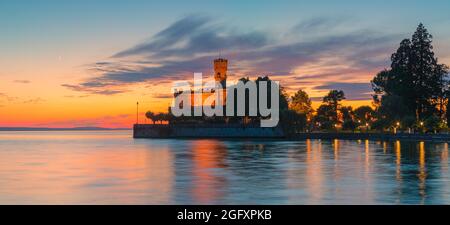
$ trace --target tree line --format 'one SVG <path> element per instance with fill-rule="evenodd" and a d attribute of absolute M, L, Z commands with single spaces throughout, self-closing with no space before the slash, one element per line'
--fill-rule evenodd
<path fill-rule="evenodd" d="M 293 96 L 288 96 L 283 87 L 280 87 L 280 124 L 288 135 L 302 132 L 325 131 L 332 131 L 367 132 L 371 131 L 386 132 L 398 131 L 409 132 L 437 132 L 449 129 L 446 121 L 450 121 L 450 106 L 449 69 L 447 65 L 440 64 L 433 51 L 432 38 L 423 24 L 419 24 L 411 39 L 402 40 L 396 52 L 392 54 L 390 68 L 384 70 L 375 75 L 371 82 L 374 92 L 372 106 L 362 106 L 354 109 L 350 106 L 343 106 L 341 102 L 347 98 L 343 90 L 331 90 L 322 100 L 322 104 L 314 111 L 311 99 L 305 91 L 299 89 Z M 175 123 L 180 122 L 185 123 L 189 121 L 196 123 L 200 122 L 217 123 L 234 123 L 238 122 L 248 124 L 257 123 L 261 117 L 252 117 L 196 118 L 190 117 L 174 118 L 169 114 L 156 114 L 148 111 L 147 118 L 156 122 L 168 121 Z M 270 81 L 269 77 L 258 77 L 255 81 L 259 90 L 259 81 Z M 245 83 L 250 81 L 248 77 L 239 79 Z M 248 100 L 246 100 L 246 111 L 248 113 Z"/>
<path fill-rule="evenodd" d="M 290 109 L 293 113 L 306 115 L 306 122 L 297 124 L 306 124 L 302 126 L 297 126 L 290 129 L 296 132 L 311 130 L 333 130 L 338 129 L 352 131 L 367 131 L 371 130 L 384 131 L 431 132 L 447 131 L 450 118 L 450 106 L 449 69 L 447 65 L 439 63 L 434 53 L 432 42 L 433 37 L 427 30 L 423 24 L 419 24 L 411 39 L 404 39 L 400 44 L 396 52 L 392 54 L 390 68 L 378 73 L 371 82 L 374 92 L 372 106 L 363 106 L 353 110 L 350 106 L 341 106 L 341 101 L 345 99 L 344 91 L 332 90 L 323 99 L 323 104 L 314 112 L 311 106 L 311 102 L 306 92 L 300 90 L 291 98 Z"/>

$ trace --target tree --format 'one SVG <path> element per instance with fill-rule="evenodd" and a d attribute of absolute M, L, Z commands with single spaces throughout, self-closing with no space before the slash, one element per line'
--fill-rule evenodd
<path fill-rule="evenodd" d="M 355 130 L 358 126 L 356 122 L 352 120 L 344 120 L 343 126 L 343 130 L 354 131 L 355 131 Z"/>
<path fill-rule="evenodd" d="M 447 100 L 446 112 L 445 117 L 445 118 L 447 122 L 447 124 L 450 123 L 450 109 L 449 111 L 450 107 L 450 101 Z"/>
<path fill-rule="evenodd" d="M 295 112 L 297 111 L 291 110 L 283 110 L 282 112 L 281 110 L 280 120 L 282 125 L 283 131 L 284 129 L 285 134 L 290 135 L 296 134 L 296 133 L 305 131 L 307 122 L 306 115 L 306 114 Z"/>
<path fill-rule="evenodd" d="M 407 116 L 408 116 L 408 106 L 404 104 L 405 100 L 402 97 L 393 95 L 383 96 L 382 98 L 381 105 L 378 110 L 379 115 L 379 119 L 385 119 L 388 123 L 389 124 L 393 124 L 397 122 L 403 120 L 401 119 Z"/>
<path fill-rule="evenodd" d="M 382 71 L 376 75 L 372 81 L 373 88 L 377 95 L 386 96 L 398 96 L 402 101 L 400 104 L 404 105 L 405 114 L 414 116 L 417 121 L 422 120 L 432 115 L 437 115 L 442 118 L 444 117 L 444 109 L 448 98 L 444 95 L 448 90 L 448 66 L 438 63 L 438 59 L 434 55 L 432 43 L 432 36 L 426 29 L 423 24 L 419 24 L 411 39 L 404 39 L 395 53 L 391 56 L 391 69 Z"/>
<path fill-rule="evenodd" d="M 161 121 L 162 119 L 162 115 L 159 113 L 158 113 L 153 116 L 155 123 L 157 123 Z"/>
<path fill-rule="evenodd" d="M 341 107 L 340 111 L 341 111 L 343 121 L 344 120 L 353 120 L 354 115 L 352 114 L 354 114 L 353 110 L 351 106 L 344 106 L 346 107 Z"/>
<path fill-rule="evenodd" d="M 339 116 L 338 109 L 339 111 L 340 103 L 341 101 L 346 99 L 345 96 L 344 92 L 340 90 L 332 90 L 323 98 L 323 102 L 329 106 L 330 106 L 333 111 L 332 120 L 333 122 L 338 123 L 339 123 L 339 119 L 338 114 Z"/>
<path fill-rule="evenodd" d="M 290 108 L 298 113 L 303 113 L 301 114 L 309 115 L 313 112 L 311 100 L 306 92 L 302 90 L 298 90 L 291 98 L 292 102 L 291 103 Z"/>
<path fill-rule="evenodd" d="M 343 123 L 343 129 L 346 130 L 354 131 L 357 127 L 358 125 L 354 120 L 354 112 L 351 106 L 346 106 L 348 107 L 341 107 L 341 111 Z"/>
<path fill-rule="evenodd" d="M 314 120 L 316 124 L 317 124 L 319 128 L 329 130 L 327 129 L 332 129 L 335 125 L 333 121 L 333 118 L 335 118 L 335 112 L 333 107 L 329 105 L 322 104 L 317 110 L 317 115 L 316 115 Z"/>
<path fill-rule="evenodd" d="M 443 125 L 440 118 L 434 115 L 432 115 L 425 119 L 424 123 L 425 127 L 426 128 L 428 132 L 433 132 L 435 133 L 443 127 Z"/>
<path fill-rule="evenodd" d="M 151 120 L 154 125 L 155 123 L 155 113 L 151 112 L 152 111 L 147 111 L 145 115 L 146 117 L 147 118 Z"/>
<path fill-rule="evenodd" d="M 362 106 L 356 109 L 355 109 L 353 113 L 356 120 L 358 121 L 359 125 L 364 125 L 367 123 L 371 123 L 375 116 L 375 111 L 369 106 Z"/>
<path fill-rule="evenodd" d="M 160 115 L 160 119 L 161 121 L 165 121 L 169 122 L 173 119 L 173 115 L 169 113 L 161 113 Z"/>

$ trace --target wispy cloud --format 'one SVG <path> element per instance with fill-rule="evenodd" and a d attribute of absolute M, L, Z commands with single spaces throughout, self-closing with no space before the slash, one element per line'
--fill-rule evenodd
<path fill-rule="evenodd" d="M 291 34 L 288 40 L 268 32 L 249 30 L 243 31 L 224 24 L 218 23 L 210 17 L 193 15 L 180 19 L 145 42 L 119 52 L 108 59 L 90 65 L 88 69 L 92 74 L 92 78 L 76 84 L 62 84 L 67 88 L 78 91 L 107 95 L 122 93 L 128 91 L 127 85 L 145 82 L 157 83 L 188 78 L 194 72 L 211 73 L 211 60 L 220 53 L 231 61 L 231 73 L 237 76 L 246 75 L 253 75 L 290 76 L 289 83 L 284 85 L 300 85 L 319 86 L 332 79 L 341 83 L 349 83 L 364 79 L 369 80 L 366 74 L 382 69 L 387 65 L 388 53 L 395 47 L 395 43 L 401 39 L 397 34 L 383 34 L 370 30 L 351 30 L 349 20 L 323 17 L 301 22 L 286 32 Z M 336 27 L 346 27 L 346 32 L 338 32 L 322 34 L 310 39 L 302 39 L 298 32 L 305 31 L 318 34 Z M 349 85 L 349 96 L 360 93 L 351 91 L 353 87 Z M 312 70 L 308 69 L 312 65 L 323 65 Z"/>
<path fill-rule="evenodd" d="M 157 94 L 153 94 L 152 96 L 153 98 L 164 99 L 171 99 L 173 98 L 173 94 L 171 93 L 159 93 Z"/>
<path fill-rule="evenodd" d="M 12 102 L 18 99 L 19 98 L 15 97 L 9 95 L 5 93 L 0 93 L 0 100 L 2 100 L 8 102 Z"/>
<path fill-rule="evenodd" d="M 22 102 L 22 103 L 27 104 L 37 104 L 47 101 L 44 99 L 39 97 L 35 97 L 37 98 L 28 99 Z"/>
<path fill-rule="evenodd" d="M 332 17 L 322 16 L 320 17 L 313 17 L 299 22 L 292 28 L 290 33 L 298 35 L 299 34 L 306 36 L 313 35 L 318 33 L 331 32 L 335 32 L 349 24 L 349 22 L 356 22 L 354 21 L 350 21 L 350 17 Z"/>
<path fill-rule="evenodd" d="M 32 82 L 28 80 L 15 80 L 12 82 L 17 83 L 24 84 L 28 84 Z"/>
<path fill-rule="evenodd" d="M 0 103 L 6 102 L 10 104 L 12 103 L 17 104 L 38 104 L 46 101 L 46 100 L 40 97 L 33 97 L 35 98 L 29 97 L 20 97 L 22 98 L 11 96 L 5 93 L 0 93 Z"/>
<path fill-rule="evenodd" d="M 90 94 L 105 95 L 113 95 L 126 92 L 125 90 L 120 90 L 104 89 L 107 87 L 106 83 L 98 83 L 97 85 L 91 82 L 85 82 L 87 83 L 83 83 L 76 85 L 66 84 L 62 84 L 62 86 L 72 90 L 74 91 L 87 92 L 92 93 Z"/>
<path fill-rule="evenodd" d="M 334 82 L 330 82 L 319 86 L 316 86 L 315 89 L 320 90 L 340 90 L 344 91 L 346 95 L 348 100 L 366 100 L 371 98 L 372 91 L 371 84 L 369 83 L 346 83 Z"/>

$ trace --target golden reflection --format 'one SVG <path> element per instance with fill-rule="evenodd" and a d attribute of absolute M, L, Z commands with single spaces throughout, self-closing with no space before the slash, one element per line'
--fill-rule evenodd
<path fill-rule="evenodd" d="M 323 180 L 324 176 L 322 173 L 322 144 L 319 139 L 317 148 L 312 148 L 311 141 L 307 142 L 307 149 L 310 153 L 306 159 L 306 180 L 307 188 L 309 189 L 308 193 L 311 193 L 311 198 L 312 202 L 319 202 L 323 196 Z"/>
<path fill-rule="evenodd" d="M 395 144 L 396 163 L 396 178 L 399 182 L 400 181 L 402 180 L 401 171 L 401 143 L 400 141 L 396 141 Z"/>
<path fill-rule="evenodd" d="M 225 159 L 227 154 L 227 149 L 223 142 L 216 140 L 199 140 L 193 142 L 191 148 L 193 152 L 193 156 L 194 170 L 193 168 L 194 183 L 192 191 L 194 198 L 200 204 L 211 204 L 221 196 L 219 189 L 226 185 L 226 180 L 222 179 L 213 173 L 212 169 L 226 167 Z"/>
<path fill-rule="evenodd" d="M 307 139 L 306 142 L 306 146 L 307 156 L 309 156 L 311 152 L 311 139 Z"/>
<path fill-rule="evenodd" d="M 419 180 L 419 192 L 422 197 L 423 201 L 424 199 L 426 194 L 425 189 L 425 185 L 427 174 L 426 175 L 425 154 L 425 144 L 424 142 L 420 142 L 419 147 L 419 176 L 418 174 Z"/>
<path fill-rule="evenodd" d="M 444 169 L 448 168 L 448 143 L 445 143 L 443 149 L 441 156 L 441 161 L 443 168 Z"/>
<path fill-rule="evenodd" d="M 335 139 L 333 144 L 334 150 L 334 157 L 336 161 L 339 160 L 339 153 L 340 141 L 337 139 Z"/>
<path fill-rule="evenodd" d="M 384 140 L 382 144 L 383 146 L 383 151 L 385 155 L 387 152 L 387 142 L 385 141 Z"/>
<path fill-rule="evenodd" d="M 369 140 L 365 140 L 365 178 L 367 185 L 365 189 L 365 194 L 364 194 L 367 199 L 373 199 L 373 176 L 371 160 L 370 153 L 370 144 Z"/>
<path fill-rule="evenodd" d="M 305 153 L 302 149 L 298 149 L 289 152 L 288 160 L 294 164 L 302 164 L 302 167 L 290 167 L 287 171 L 287 179 L 286 179 L 288 188 L 294 190 L 301 190 L 308 194 L 305 196 L 294 195 L 288 198 L 294 203 L 300 201 L 305 201 L 311 204 L 319 204 L 323 198 L 325 187 L 324 186 L 325 178 L 322 169 L 323 166 L 322 161 L 322 144 L 320 140 L 311 140 L 307 139 L 305 143 Z"/>
<path fill-rule="evenodd" d="M 448 179 L 449 179 L 449 172 L 448 165 L 449 167 L 448 156 L 448 143 L 445 143 L 441 154 L 441 173 L 443 174 L 443 178 Z M 449 190 L 448 189 L 448 181 L 445 186 L 445 189 Z"/>
<path fill-rule="evenodd" d="M 365 157 L 366 167 L 369 167 L 370 165 L 370 151 L 369 140 L 366 140 L 365 143 Z"/>

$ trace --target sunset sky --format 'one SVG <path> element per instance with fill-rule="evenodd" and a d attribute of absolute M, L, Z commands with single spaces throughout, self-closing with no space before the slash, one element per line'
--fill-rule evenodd
<path fill-rule="evenodd" d="M 389 66 L 389 59 L 402 39 L 410 37 L 419 23 L 423 22 L 433 36 L 435 51 L 441 63 L 450 64 L 450 1 L 326 1 L 213 1 L 175 1 L 167 0 L 156 3 L 152 1 L 86 0 L 69 1 L 45 0 L 36 1 L 24 0 L 1 0 L 0 5 L 0 127 L 15 126 L 42 127 L 78 127 L 82 126 L 129 127 L 135 122 L 136 101 L 140 102 L 141 110 L 165 111 L 171 102 L 170 93 L 173 81 L 192 78 L 194 72 L 203 72 L 205 77 L 210 77 L 212 72 L 212 60 L 220 55 L 230 61 L 229 81 L 245 76 L 254 77 L 269 74 L 273 80 L 278 80 L 291 93 L 300 88 L 306 90 L 314 100 L 318 100 L 331 89 L 342 89 L 348 97 L 347 105 L 370 104 L 371 87 L 370 80 L 379 71 Z"/>

